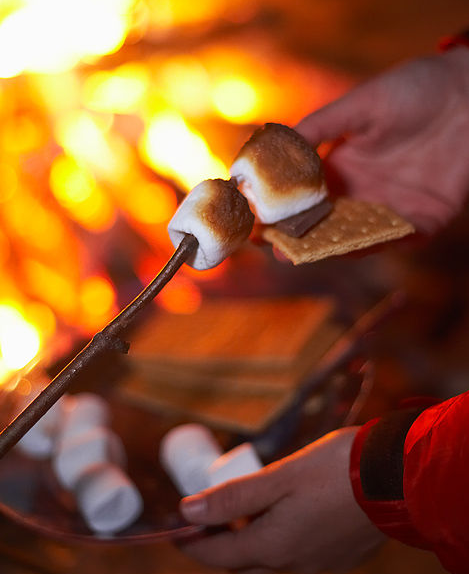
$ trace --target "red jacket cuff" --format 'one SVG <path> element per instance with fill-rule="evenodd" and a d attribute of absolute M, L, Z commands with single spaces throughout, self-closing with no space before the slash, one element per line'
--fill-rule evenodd
<path fill-rule="evenodd" d="M 438 44 L 439 50 L 443 52 L 447 51 L 458 46 L 465 46 L 469 48 L 469 31 L 464 31 L 458 34 L 449 36 L 442 37 Z"/>
<path fill-rule="evenodd" d="M 351 453 L 350 466 L 350 477 L 355 498 L 362 509 L 373 523 L 385 534 L 406 544 L 428 550 L 428 546 L 412 523 L 406 503 L 403 497 L 384 500 L 378 500 L 370 497 L 364 492 L 361 475 L 362 451 L 372 432 L 381 419 L 373 419 L 363 426 L 358 432 L 355 438 Z"/>

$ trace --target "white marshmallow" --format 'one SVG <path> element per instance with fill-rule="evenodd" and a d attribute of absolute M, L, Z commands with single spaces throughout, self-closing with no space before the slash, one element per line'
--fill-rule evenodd
<path fill-rule="evenodd" d="M 284 125 L 269 123 L 256 131 L 241 149 L 231 168 L 230 173 L 235 180 L 240 191 L 247 199 L 251 207 L 260 221 L 265 224 L 271 224 L 300 213 L 321 202 L 329 193 L 322 173 L 321 160 L 313 148 L 294 130 Z"/>
<path fill-rule="evenodd" d="M 52 463 L 53 468 L 60 483 L 65 489 L 72 490 L 85 473 L 95 467 L 107 463 L 114 463 L 121 466 L 126 465 L 126 457 L 124 448 L 119 438 L 109 429 L 101 427 L 96 427 L 80 434 L 60 441 Z"/>
<path fill-rule="evenodd" d="M 57 432 L 60 426 L 69 398 L 64 396 L 56 402 L 38 422 L 22 437 L 17 446 L 22 452 L 33 459 L 42 460 L 49 458 L 53 453 L 56 444 Z"/>
<path fill-rule="evenodd" d="M 168 233 L 173 244 L 176 248 L 187 233 L 195 236 L 199 243 L 195 255 L 186 262 L 191 266 L 200 270 L 208 269 L 216 266 L 240 247 L 250 234 L 253 226 L 254 218 L 245 199 L 236 188 L 232 182 L 217 179 L 203 181 L 192 189 L 181 204 L 168 225 Z"/>
<path fill-rule="evenodd" d="M 78 507 L 90 529 L 97 533 L 104 535 L 111 535 L 129 526 L 136 520 L 143 510 L 143 502 L 140 494 L 136 487 L 120 468 L 112 465 L 102 465 L 91 469 L 81 477 L 75 488 L 76 499 Z"/>
<path fill-rule="evenodd" d="M 170 477 L 180 493 L 184 496 L 195 494 L 209 487 L 207 469 L 216 459 L 222 455 L 222 450 L 212 434 L 206 427 L 196 424 L 187 424 L 176 427 L 167 433 L 160 444 L 160 462 Z"/>
<path fill-rule="evenodd" d="M 65 441 L 72 437 L 77 436 L 88 430 L 98 427 L 106 426 L 110 418 L 109 407 L 106 401 L 101 397 L 92 393 L 82 393 L 70 396 L 67 402 L 60 429 L 60 440 Z"/>
<path fill-rule="evenodd" d="M 263 466 L 256 451 L 251 443 L 243 443 L 224 454 L 212 463 L 207 470 L 209 482 L 209 486 L 212 487 L 230 480 L 259 471 Z"/>
<path fill-rule="evenodd" d="M 242 157 L 233 163 L 231 170 L 231 175 L 237 180 L 238 188 L 242 194 L 246 197 L 261 222 L 265 224 L 271 224 L 300 213 L 318 204 L 327 196 L 328 191 L 324 182 L 315 192 L 310 188 L 296 188 L 294 194 L 281 196 L 277 197 L 274 204 L 271 199 L 271 194 L 269 188 L 261 178 L 249 159 Z"/>

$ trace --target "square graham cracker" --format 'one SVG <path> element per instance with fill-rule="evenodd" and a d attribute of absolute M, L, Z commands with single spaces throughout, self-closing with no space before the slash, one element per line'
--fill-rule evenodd
<path fill-rule="evenodd" d="M 225 374 L 229 371 L 274 371 L 293 368 L 310 341 L 328 321 L 335 311 L 335 302 L 330 298 L 305 297 L 282 297 L 242 299 L 224 298 L 203 301 L 201 308 L 192 315 L 182 315 L 161 311 L 140 328 L 135 334 L 128 360 L 137 368 L 170 368 L 196 370 L 206 375 Z"/>
<path fill-rule="evenodd" d="M 262 237 L 269 242 L 296 265 L 313 262 L 329 257 L 348 253 L 353 251 L 370 247 L 376 244 L 401 238 L 415 231 L 413 226 L 387 206 L 369 203 L 341 197 L 336 200 L 331 214 L 299 238 L 291 237 L 269 225 L 262 231 Z"/>
<path fill-rule="evenodd" d="M 188 417 L 192 420 L 207 424 L 221 430 L 246 433 L 259 432 L 274 418 L 280 414 L 290 403 L 292 395 L 290 391 L 286 391 L 274 395 L 256 392 L 232 393 L 221 387 L 214 387 L 202 390 L 197 388 L 178 388 L 171 385 L 169 381 L 163 381 L 153 378 L 134 375 L 127 379 L 118 389 L 118 397 L 128 404 L 132 404 L 149 412 L 156 413 L 171 413 Z"/>
<path fill-rule="evenodd" d="M 158 380 L 161 387 L 168 383 L 173 389 L 197 389 L 203 393 L 214 387 L 228 394 L 239 393 L 259 393 L 274 395 L 282 394 L 287 390 L 294 390 L 302 383 L 305 376 L 314 371 L 321 359 L 333 345 L 344 333 L 346 329 L 344 325 L 331 321 L 327 321 L 313 335 L 295 361 L 286 368 L 273 369 L 271 365 L 267 365 L 262 371 L 257 365 L 252 368 L 231 368 L 228 363 L 226 368 L 214 371 L 211 365 L 194 367 L 183 363 L 162 363 L 158 361 L 136 361 L 132 363 L 135 373 L 147 378 L 152 381 Z"/>

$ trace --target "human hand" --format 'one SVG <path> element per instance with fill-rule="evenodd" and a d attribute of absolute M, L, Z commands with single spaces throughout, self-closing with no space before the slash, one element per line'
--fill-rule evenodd
<path fill-rule="evenodd" d="M 314 145 L 335 139 L 337 144 L 325 160 L 326 178 L 351 196 L 371 202 L 385 203 L 410 220 L 422 231 L 433 232 L 444 225 L 460 210 L 469 191 L 469 146 L 467 142 L 469 130 L 469 48 L 455 48 L 445 54 L 418 59 L 380 75 L 360 85 L 341 98 L 304 118 L 295 129 Z M 338 138 L 345 138 L 338 144 Z"/>
<path fill-rule="evenodd" d="M 188 521 L 195 524 L 214 525 L 233 523 L 239 518 L 250 517 L 248 521 L 230 531 L 212 535 L 186 545 L 182 549 L 195 559 L 209 565 L 235 570 L 242 570 L 244 574 L 268 572 L 275 570 L 316 573 L 326 570 L 341 570 L 351 567 L 385 539 L 384 535 L 373 525 L 355 501 L 349 477 L 350 450 L 358 427 L 350 427 L 329 434 L 294 454 L 268 466 L 256 473 L 237 479 L 182 500 L 181 511 Z"/>

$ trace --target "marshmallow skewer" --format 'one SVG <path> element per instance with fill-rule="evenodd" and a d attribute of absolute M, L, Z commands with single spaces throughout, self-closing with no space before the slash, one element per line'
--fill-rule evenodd
<path fill-rule="evenodd" d="M 96 334 L 90 342 L 0 434 L 0 459 L 9 452 L 15 445 L 45 414 L 59 399 L 67 390 L 80 372 L 90 364 L 92 360 L 108 351 L 128 352 L 129 344 L 119 338 L 141 310 L 149 304 L 171 279 L 186 260 L 196 251 L 199 242 L 192 234 L 185 234 L 172 256 L 157 276 L 129 305 L 102 330 Z"/>
<path fill-rule="evenodd" d="M 198 246 L 193 256 L 187 259 L 187 264 L 196 269 L 203 270 L 215 267 L 236 250 L 248 237 L 252 230 L 254 222 L 254 216 L 250 211 L 248 202 L 238 190 L 232 180 L 210 179 L 202 182 L 193 188 L 181 204 L 168 225 L 168 232 L 173 245 L 177 245 L 187 233 L 194 235 L 198 241 Z"/>

